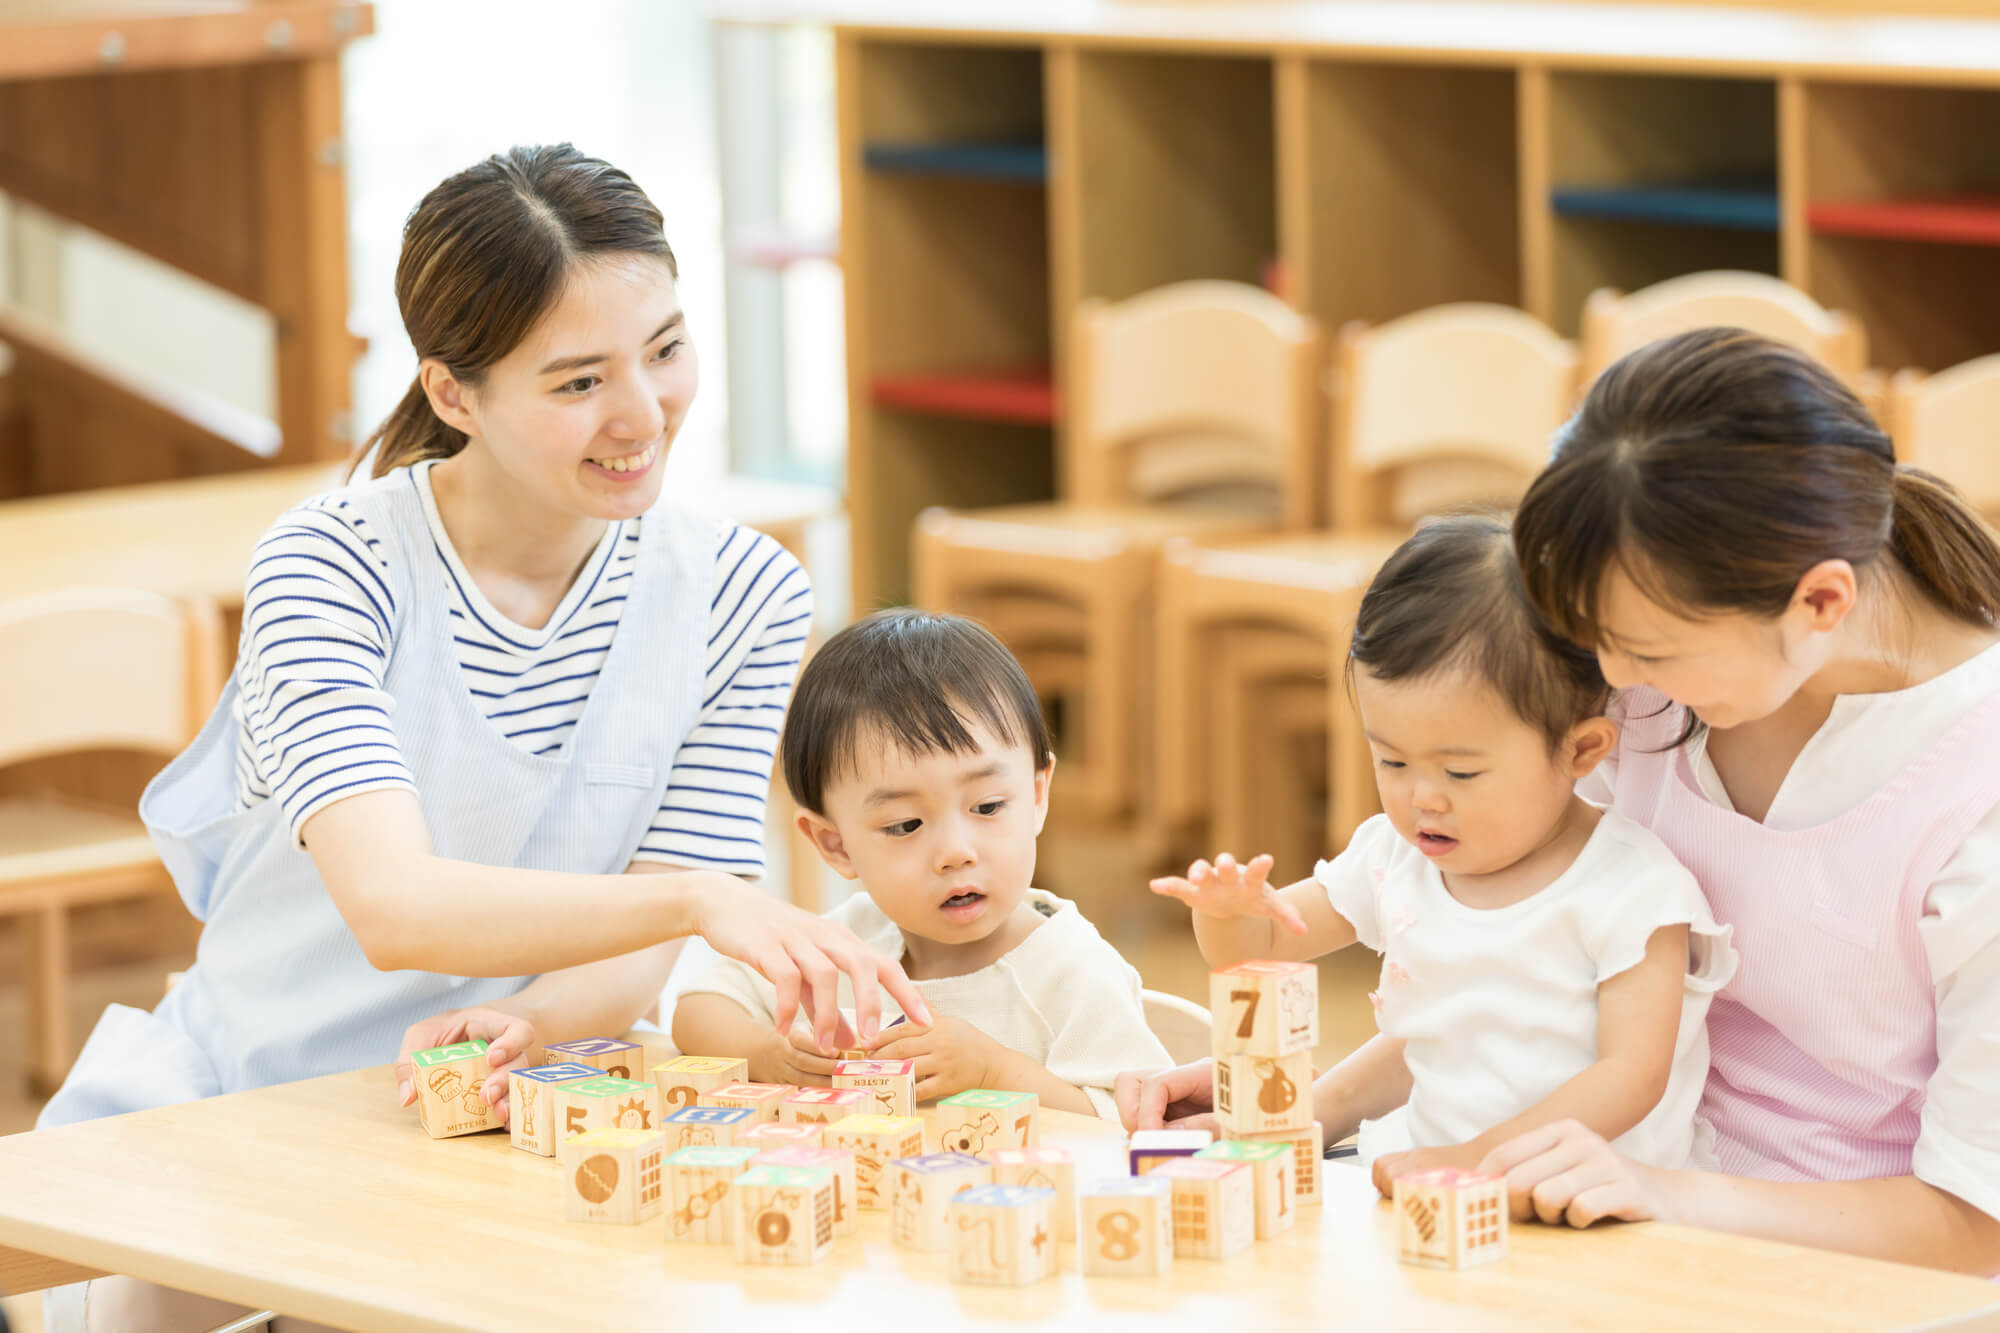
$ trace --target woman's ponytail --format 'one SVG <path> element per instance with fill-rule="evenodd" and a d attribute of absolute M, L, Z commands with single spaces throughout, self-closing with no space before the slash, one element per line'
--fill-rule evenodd
<path fill-rule="evenodd" d="M 450 458 L 464 447 L 467 437 L 436 415 L 419 381 L 414 381 L 404 397 L 364 443 L 356 462 L 372 458 L 370 477 L 381 477 L 393 469 L 428 459 Z"/>
<path fill-rule="evenodd" d="M 1892 484 L 1893 514 L 1889 548 L 1901 565 L 1935 602 L 1963 621 L 1992 628 L 2000 624 L 2000 540 L 1977 512 L 1946 482 L 1932 474 L 1904 463 L 1896 467 Z"/>

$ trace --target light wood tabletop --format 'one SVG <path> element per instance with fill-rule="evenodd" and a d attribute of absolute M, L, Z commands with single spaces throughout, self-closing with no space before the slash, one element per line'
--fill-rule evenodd
<path fill-rule="evenodd" d="M 50 1274 L 45 1258 L 137 1276 L 345 1327 L 373 1330 L 533 1330 L 666 1326 L 720 1330 L 788 1323 L 831 1328 L 1039 1323 L 1061 1329 L 1157 1329 L 1163 1316 L 1185 1329 L 1367 1328 L 1371 1329 L 1887 1330 L 1988 1306 L 1992 1287 L 1970 1278 L 1650 1223 L 1576 1231 L 1520 1225 L 1505 1262 L 1460 1274 L 1411 1269 L 1397 1263 L 1392 1217 L 1359 1170 L 1330 1165 L 1325 1206 L 1303 1209 L 1294 1230 L 1223 1262 L 1179 1260 L 1166 1278 L 1084 1278 L 1064 1245 L 1059 1276 L 1023 1290 L 950 1286 L 943 1257 L 893 1247 L 883 1213 L 864 1214 L 859 1234 L 838 1239 L 830 1261 L 815 1268 L 741 1268 L 723 1246 L 667 1246 L 663 1221 L 631 1227 L 563 1222 L 556 1162 L 512 1149 L 504 1133 L 432 1141 L 394 1100 L 390 1069 L 382 1067 L 0 1140 L 0 1248 L 0 1280 L 25 1290 Z M 1123 1135 L 1105 1122 L 1045 1111 L 1042 1141 L 1075 1151 L 1081 1180 L 1118 1172 Z"/>

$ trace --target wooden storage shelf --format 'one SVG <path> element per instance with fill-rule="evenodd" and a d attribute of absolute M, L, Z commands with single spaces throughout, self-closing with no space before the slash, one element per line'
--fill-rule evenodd
<path fill-rule="evenodd" d="M 1725 184 L 1703 184 L 1557 187 L 1551 194 L 1551 204 L 1557 216 L 1686 226 L 1776 232 L 1781 218 L 1776 183 L 1765 186 L 1741 186 Z"/>
<path fill-rule="evenodd" d="M 1807 208 L 1807 221 L 1812 231 L 1824 235 L 1985 246 L 2000 245 L 2000 191 L 1981 197 L 1923 200 L 1890 200 L 1814 203 Z"/>
<path fill-rule="evenodd" d="M 878 376 L 871 383 L 871 398 L 877 407 L 933 415 L 1046 426 L 1052 425 L 1057 415 L 1057 396 L 1049 367 L 1045 365 L 1006 371 L 978 373 Z"/>
<path fill-rule="evenodd" d="M 1041 143 L 961 143 L 878 143 L 866 145 L 863 156 L 867 168 L 876 171 L 1039 184 L 1047 179 L 1047 152 Z"/>

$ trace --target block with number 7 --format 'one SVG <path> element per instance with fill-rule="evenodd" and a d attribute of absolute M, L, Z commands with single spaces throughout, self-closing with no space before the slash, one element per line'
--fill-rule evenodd
<path fill-rule="evenodd" d="M 1210 1008 L 1213 1019 L 1213 1055 L 1242 1055 L 1275 1058 L 1311 1051 L 1318 1043 L 1317 969 L 1308 962 L 1249 961 L 1211 973 Z"/>

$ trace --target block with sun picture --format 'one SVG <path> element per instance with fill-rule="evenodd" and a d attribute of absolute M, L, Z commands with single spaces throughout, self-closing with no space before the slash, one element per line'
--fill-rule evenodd
<path fill-rule="evenodd" d="M 1462 1269 L 1505 1258 L 1508 1252 L 1508 1206 L 1505 1178 L 1450 1168 L 1398 1175 L 1393 1184 L 1393 1207 L 1397 1217 L 1400 1260 L 1422 1267 Z"/>
<path fill-rule="evenodd" d="M 656 1131 L 609 1128 L 589 1131 L 569 1138 L 559 1148 L 566 1220 L 634 1225 L 658 1216 L 664 1207 L 663 1136 Z"/>
<path fill-rule="evenodd" d="M 754 1165 L 732 1182 L 732 1196 L 736 1207 L 735 1234 L 737 1261 L 744 1264 L 811 1265 L 826 1257 L 834 1244 L 834 1173 L 826 1168 Z"/>
<path fill-rule="evenodd" d="M 601 1128 L 617 1128 L 653 1132 L 662 1128 L 657 1086 L 651 1083 L 600 1075 L 596 1078 L 558 1084 L 552 1094 L 562 1120 L 555 1131 L 559 1139 Z"/>

